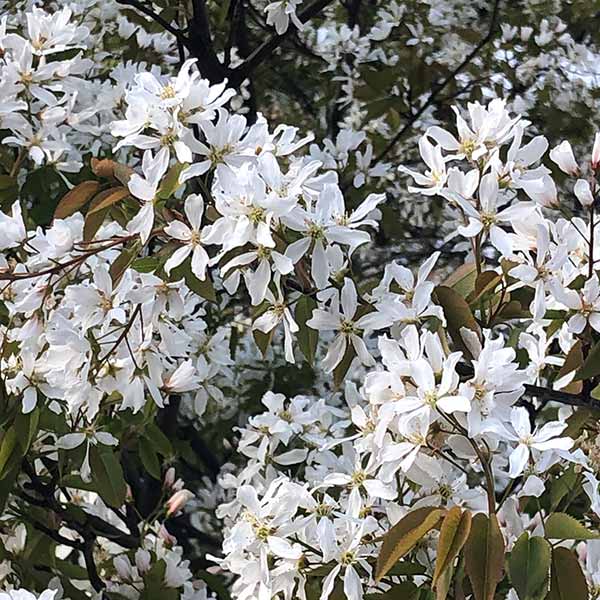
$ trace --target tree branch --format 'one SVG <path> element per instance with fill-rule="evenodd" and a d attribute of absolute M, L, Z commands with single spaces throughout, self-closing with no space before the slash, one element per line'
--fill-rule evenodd
<path fill-rule="evenodd" d="M 381 161 L 394 147 L 396 144 L 421 116 L 435 101 L 439 95 L 447 86 L 460 72 L 464 70 L 480 51 L 492 40 L 496 26 L 501 0 L 495 0 L 489 27 L 487 34 L 483 37 L 477 45 L 453 71 L 440 83 L 434 88 L 427 100 L 402 128 L 389 142 L 387 145 L 375 159 L 374 164 Z"/>
<path fill-rule="evenodd" d="M 268 58 L 294 28 L 291 25 L 282 35 L 276 34 L 271 37 L 260 46 L 240 65 L 233 70 L 231 74 L 231 81 L 232 85 L 237 86 L 253 72 L 264 60 Z M 313 4 L 309 6 L 297 16 L 302 23 L 307 22 L 335 0 L 316 0 Z"/>
<path fill-rule="evenodd" d="M 167 31 L 173 34 L 180 41 L 187 45 L 187 39 L 181 30 L 173 26 L 152 9 L 139 0 L 117 0 L 117 3 L 133 7 L 152 19 L 162 26 Z"/>
<path fill-rule="evenodd" d="M 549 389 L 540 386 L 530 385 L 526 384 L 525 387 L 526 394 L 536 397 L 544 402 L 549 402 L 551 401 L 566 405 L 580 407 L 600 407 L 600 402 L 594 398 L 586 394 L 576 394 Z"/>

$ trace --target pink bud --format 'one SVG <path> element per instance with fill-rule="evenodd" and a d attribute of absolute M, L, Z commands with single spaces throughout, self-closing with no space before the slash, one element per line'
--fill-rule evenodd
<path fill-rule="evenodd" d="M 175 471 L 174 467 L 170 467 L 165 474 L 163 483 L 165 488 L 167 488 L 167 489 L 172 487 L 175 481 Z"/>
<path fill-rule="evenodd" d="M 164 525 L 161 525 L 158 532 L 159 537 L 163 540 L 166 546 L 171 547 L 175 546 L 177 542 L 177 538 L 170 534 Z"/>
<path fill-rule="evenodd" d="M 183 489 L 174 493 L 169 499 L 166 504 L 167 506 L 167 516 L 170 516 L 176 513 L 183 508 L 183 507 L 190 499 L 194 497 L 194 494 L 188 490 Z"/>
<path fill-rule="evenodd" d="M 596 133 L 592 153 L 592 157 L 591 164 L 593 169 L 596 170 L 600 165 L 600 132 Z"/>

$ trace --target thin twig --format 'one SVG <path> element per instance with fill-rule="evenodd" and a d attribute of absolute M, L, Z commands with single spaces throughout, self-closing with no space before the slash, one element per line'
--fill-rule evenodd
<path fill-rule="evenodd" d="M 375 159 L 374 164 L 379 162 L 393 149 L 396 144 L 421 116 L 435 101 L 439 95 L 447 86 L 475 57 L 492 39 L 496 28 L 498 13 L 501 0 L 495 0 L 489 28 L 487 33 L 480 41 L 477 45 L 455 69 L 439 84 L 434 88 L 427 100 L 394 137 L 390 141 L 387 145 Z"/>
<path fill-rule="evenodd" d="M 245 79 L 265 60 L 272 55 L 273 52 L 294 29 L 290 26 L 282 35 L 276 34 L 271 37 L 261 45 L 240 65 L 233 70 L 231 76 L 231 82 L 234 86 L 239 84 Z M 300 22 L 305 23 L 317 15 L 335 0 L 316 0 L 312 5 L 308 6 L 305 10 L 298 14 Z"/>

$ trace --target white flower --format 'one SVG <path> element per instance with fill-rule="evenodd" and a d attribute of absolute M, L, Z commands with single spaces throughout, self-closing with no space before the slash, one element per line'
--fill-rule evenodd
<path fill-rule="evenodd" d="M 170 274 L 171 270 L 180 264 L 192 253 L 191 266 L 192 271 L 201 281 L 206 279 L 206 269 L 209 262 L 209 257 L 203 246 L 209 238 L 210 227 L 201 228 L 204 209 L 204 201 L 200 195 L 190 195 L 185 202 L 184 210 L 190 224 L 190 227 L 181 221 L 172 221 L 164 230 L 166 234 L 184 243 L 185 244 L 172 254 L 164 265 L 165 273 Z"/>
<path fill-rule="evenodd" d="M 441 152 L 441 146 L 431 144 L 427 137 L 423 136 L 419 141 L 419 147 L 421 156 L 429 169 L 424 175 L 401 166 L 397 169 L 411 176 L 419 187 L 409 186 L 408 191 L 415 193 L 420 193 L 426 195 L 436 195 L 442 190 L 447 181 L 446 162 Z"/>
<path fill-rule="evenodd" d="M 495 173 L 488 173 L 482 177 L 479 189 L 479 196 L 480 210 L 476 209 L 471 203 L 463 199 L 456 198 L 468 219 L 468 225 L 458 227 L 458 232 L 465 237 L 472 238 L 483 232 L 489 237 L 490 241 L 503 256 L 511 256 L 513 245 L 509 234 L 499 225 L 508 224 L 514 219 L 525 218 L 526 213 L 533 210 L 531 203 L 521 202 L 498 211 L 499 184 Z"/>
<path fill-rule="evenodd" d="M 299 30 L 303 30 L 303 25 L 296 14 L 297 7 L 302 4 L 303 0 L 281 0 L 268 4 L 265 10 L 267 13 L 267 24 L 275 27 L 278 35 L 283 35 L 288 29 L 290 20 Z"/>
<path fill-rule="evenodd" d="M 136 173 L 131 176 L 128 185 L 130 191 L 134 196 L 142 201 L 142 207 L 128 224 L 127 229 L 130 234 L 138 233 L 143 244 L 148 241 L 154 224 L 154 204 L 160 183 L 167 170 L 169 161 L 169 154 L 168 149 L 162 148 L 154 157 L 151 150 L 144 152 L 142 164 L 143 178 Z"/>
<path fill-rule="evenodd" d="M 365 329 L 370 329 L 373 324 L 373 315 L 366 315 L 357 319 L 355 317 L 358 307 L 356 288 L 352 280 L 346 278 L 340 295 L 341 303 L 341 310 L 337 297 L 333 299 L 329 311 L 318 309 L 314 310 L 311 318 L 306 323 L 309 327 L 322 331 L 336 331 L 337 333 L 322 362 L 325 372 L 332 372 L 345 355 L 349 341 L 362 363 L 371 367 L 374 362 L 360 334 Z"/>
<path fill-rule="evenodd" d="M 18 200 L 13 203 L 10 217 L 0 210 L 0 251 L 18 246 L 26 239 L 27 235 L 23 220 L 20 202 Z"/>
<path fill-rule="evenodd" d="M 567 423 L 553 422 L 547 423 L 540 429 L 532 433 L 529 414 L 524 407 L 516 407 L 511 410 L 510 421 L 514 432 L 501 429 L 501 437 L 510 441 L 517 442 L 517 446 L 511 452 L 509 458 L 509 477 L 515 478 L 523 473 L 533 450 L 540 452 L 559 450 L 568 451 L 573 445 L 573 440 L 568 437 L 559 437 L 566 427 Z"/>
<path fill-rule="evenodd" d="M 270 304 L 269 308 L 256 319 L 253 324 L 253 329 L 268 333 L 272 331 L 278 324 L 282 322 L 284 327 L 284 337 L 285 357 L 288 362 L 295 363 L 293 348 L 293 334 L 299 331 L 299 328 L 295 321 L 287 304 L 280 285 L 280 274 L 275 274 L 274 281 L 277 293 L 277 298 L 268 288 L 265 295 L 266 301 Z"/>

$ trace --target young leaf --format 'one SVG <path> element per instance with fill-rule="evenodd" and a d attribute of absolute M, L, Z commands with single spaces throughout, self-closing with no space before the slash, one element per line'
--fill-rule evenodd
<path fill-rule="evenodd" d="M 113 284 L 113 288 L 117 286 L 120 280 L 137 256 L 141 247 L 141 243 L 137 241 L 130 247 L 124 248 L 116 259 L 115 259 L 110 266 L 109 271 Z"/>
<path fill-rule="evenodd" d="M 448 324 L 448 330 L 455 344 L 464 351 L 470 354 L 463 341 L 460 330 L 464 327 L 473 331 L 480 337 L 481 333 L 479 326 L 473 315 L 469 306 L 465 299 L 457 292 L 451 288 L 444 286 L 437 286 L 435 290 L 437 301 L 442 307 Z"/>
<path fill-rule="evenodd" d="M 520 600 L 534 600 L 543 597 L 546 593 L 551 562 L 551 546 L 543 537 L 529 537 L 528 532 L 524 532 L 519 538 L 515 544 L 508 560 L 508 570 L 511 581 Z"/>
<path fill-rule="evenodd" d="M 99 190 L 101 186 L 99 182 L 91 180 L 81 183 L 70 190 L 59 202 L 55 210 L 54 215 L 54 219 L 63 219 L 72 215 L 88 203 Z"/>
<path fill-rule="evenodd" d="M 179 186 L 179 178 L 183 169 L 187 167 L 188 165 L 184 163 L 175 163 L 169 170 L 163 180 L 157 193 L 158 198 L 163 199 L 168 199 L 173 195 Z"/>
<path fill-rule="evenodd" d="M 504 542 L 495 513 L 488 517 L 481 512 L 473 518 L 470 534 L 465 546 L 465 569 L 471 583 L 475 600 L 493 600 L 496 588 L 502 577 L 502 572 L 504 561 Z"/>
<path fill-rule="evenodd" d="M 471 529 L 472 516 L 469 510 L 462 511 L 459 506 L 455 506 L 448 511 L 442 523 L 440 533 L 437 550 L 437 556 L 434 574 L 432 584 L 435 588 L 438 580 L 447 569 L 453 565 L 454 559 L 458 556 L 468 537 Z"/>
<path fill-rule="evenodd" d="M 559 371 L 557 377 L 559 379 L 581 367 L 584 359 L 583 356 L 582 345 L 581 340 L 578 340 L 571 348 L 566 357 L 563 365 Z M 582 389 L 582 383 L 574 381 L 564 388 L 565 391 L 573 393 L 580 393 Z"/>
<path fill-rule="evenodd" d="M 579 521 L 567 514 L 563 513 L 553 513 L 547 520 L 545 526 L 545 537 L 548 539 L 575 539 L 579 540 L 594 539 L 598 539 L 600 535 L 585 528 Z"/>
<path fill-rule="evenodd" d="M 375 575 L 376 581 L 380 581 L 390 570 L 397 561 L 405 555 L 430 531 L 438 525 L 445 513 L 444 509 L 429 507 L 423 507 L 410 512 L 405 516 L 385 534 L 377 560 Z"/>
<path fill-rule="evenodd" d="M 452 288 L 464 298 L 468 296 L 472 293 L 475 287 L 475 283 L 477 276 L 477 272 L 475 263 L 467 263 L 460 266 L 450 274 L 450 275 L 443 283 L 444 286 Z"/>
<path fill-rule="evenodd" d="M 105 191 L 108 193 L 102 195 L 102 197 L 100 201 L 95 200 L 93 204 L 88 211 L 88 215 L 102 211 L 116 204 L 130 195 L 129 189 L 122 187 L 115 187 Z"/>
<path fill-rule="evenodd" d="M 588 589 L 586 580 L 576 555 L 569 549 L 562 547 L 553 548 L 552 555 L 552 560 L 550 590 L 545 600 L 588 600 Z"/>

